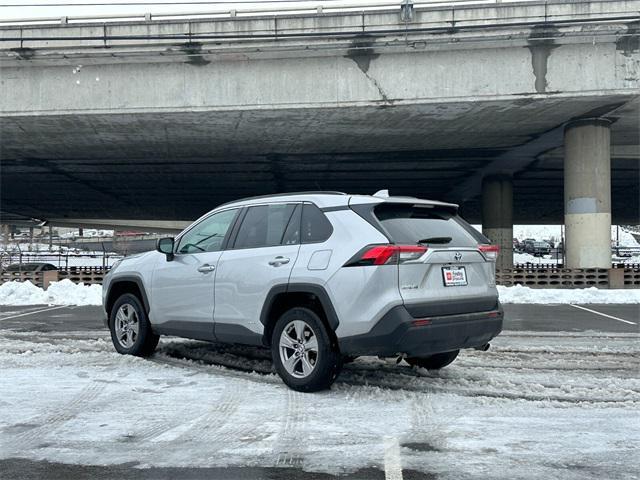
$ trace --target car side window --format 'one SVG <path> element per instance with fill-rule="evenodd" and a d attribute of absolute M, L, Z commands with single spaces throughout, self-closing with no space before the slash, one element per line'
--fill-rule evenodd
<path fill-rule="evenodd" d="M 245 248 L 255 248 L 281 245 L 285 236 L 285 232 L 296 207 L 296 204 L 274 204 L 272 205 L 264 205 L 249 207 L 240 227 L 238 231 L 235 243 L 234 248 L 238 249 Z M 288 237 L 295 236 L 294 232 Z M 290 237 L 287 241 L 291 241 Z"/>
<path fill-rule="evenodd" d="M 333 227 L 322 211 L 315 204 L 305 203 L 303 207 L 302 216 L 301 244 L 323 242 L 329 238 L 333 232 Z"/>
<path fill-rule="evenodd" d="M 177 253 L 183 254 L 207 252 L 213 252 L 221 250 L 222 244 L 227 233 L 235 218 L 238 213 L 239 209 L 233 209 L 217 213 L 208 217 L 195 226 L 182 237 L 179 242 Z"/>

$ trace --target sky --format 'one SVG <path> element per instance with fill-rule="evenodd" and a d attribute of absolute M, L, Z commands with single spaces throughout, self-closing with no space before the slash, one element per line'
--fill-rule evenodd
<path fill-rule="evenodd" d="M 207 12 L 221 12 L 235 10 L 239 12 L 243 10 L 261 8 L 289 8 L 297 6 L 314 8 L 319 5 L 359 5 L 400 4 L 402 0 L 313 0 L 307 1 L 285 0 L 221 0 L 210 2 L 203 0 L 180 1 L 176 0 L 159 0 L 155 2 L 147 0 L 1 0 L 0 4 L 0 20 L 31 19 L 54 17 L 92 16 L 129 14 L 142 17 L 145 13 L 160 14 Z"/>

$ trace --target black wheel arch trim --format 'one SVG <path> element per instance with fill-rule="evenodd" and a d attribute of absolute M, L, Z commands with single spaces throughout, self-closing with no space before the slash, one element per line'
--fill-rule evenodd
<path fill-rule="evenodd" d="M 330 298 L 324 287 L 320 285 L 308 283 L 290 283 L 275 286 L 271 288 L 265 300 L 260 316 L 260 322 L 265 326 L 267 325 L 269 318 L 268 316 L 277 295 L 284 293 L 307 293 L 312 294 L 317 297 L 324 310 L 328 322 L 334 333 L 339 325 L 339 320 Z"/>
<path fill-rule="evenodd" d="M 128 274 L 126 275 L 118 276 L 112 279 L 109 285 L 109 288 L 106 297 L 108 299 L 110 298 L 111 292 L 114 286 L 120 283 L 127 282 L 132 282 L 137 285 L 139 290 L 142 297 L 142 302 L 144 307 L 147 314 L 149 314 L 150 309 L 150 305 L 141 275 Z"/>

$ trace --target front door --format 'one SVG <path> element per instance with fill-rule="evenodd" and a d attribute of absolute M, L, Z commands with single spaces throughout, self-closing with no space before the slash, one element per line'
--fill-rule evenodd
<path fill-rule="evenodd" d="M 214 315 L 216 336 L 219 340 L 241 343 L 260 343 L 263 328 L 260 322 L 260 315 L 268 293 L 276 285 L 286 286 L 299 251 L 301 204 L 282 203 L 249 207 L 239 228 L 234 244 L 224 251 L 218 264 L 215 288 L 216 305 Z"/>
<path fill-rule="evenodd" d="M 210 215 L 185 232 L 177 241 L 174 258 L 170 261 L 161 260 L 156 266 L 152 281 L 153 299 L 150 315 L 153 325 L 159 332 L 206 340 L 213 340 L 214 280 L 225 239 L 239 211 L 237 208 L 223 211 Z"/>

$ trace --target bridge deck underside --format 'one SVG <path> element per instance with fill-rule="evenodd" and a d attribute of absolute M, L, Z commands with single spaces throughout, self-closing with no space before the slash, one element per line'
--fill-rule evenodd
<path fill-rule="evenodd" d="M 289 191 L 323 189 L 367 194 L 386 187 L 393 193 L 461 202 L 464 214 L 473 222 L 479 221 L 479 180 L 495 159 L 506 158 L 513 164 L 516 223 L 560 223 L 563 212 L 562 124 L 573 118 L 604 115 L 612 119 L 612 187 L 614 223 L 638 223 L 640 142 L 638 127 L 640 101 L 628 96 L 582 96 L 525 100 L 360 107 L 110 114 L 1 117 L 0 122 L 1 208 L 4 212 L 40 218 L 87 218 L 192 219 L 221 203 L 239 197 Z M 466 182 L 472 185 L 471 191 L 459 189 Z"/>

